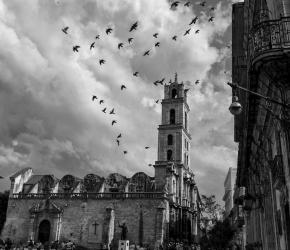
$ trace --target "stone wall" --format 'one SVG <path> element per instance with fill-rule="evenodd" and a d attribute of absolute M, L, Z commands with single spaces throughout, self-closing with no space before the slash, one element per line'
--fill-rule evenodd
<path fill-rule="evenodd" d="M 70 239 L 74 242 L 87 247 L 94 248 L 101 247 L 101 243 L 108 243 L 112 239 L 112 245 L 117 244 L 121 234 L 121 229 L 117 226 L 125 222 L 128 228 L 128 232 L 127 236 L 131 244 L 146 245 L 154 246 L 156 242 L 162 242 L 166 234 L 166 230 L 169 220 L 169 209 L 167 200 L 163 199 L 134 199 L 86 200 L 88 201 L 78 199 L 74 200 L 70 199 L 49 199 L 50 207 L 45 208 L 41 211 L 33 214 L 30 212 L 33 207 L 39 208 L 44 204 L 45 200 L 29 199 L 10 199 L 9 202 L 5 227 L 2 233 L 3 238 L 10 237 L 15 242 L 27 242 L 31 235 L 37 242 L 39 224 L 43 219 L 47 219 L 51 224 L 50 241 Z M 59 207 L 62 211 L 60 217 L 53 211 L 54 207 Z"/>

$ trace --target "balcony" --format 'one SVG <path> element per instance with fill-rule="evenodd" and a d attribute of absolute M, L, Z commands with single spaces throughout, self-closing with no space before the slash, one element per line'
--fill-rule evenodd
<path fill-rule="evenodd" d="M 263 60 L 263 61 L 283 57 L 286 52 L 290 52 L 290 17 L 282 17 L 281 19 L 275 20 L 270 20 L 264 21 L 254 27 L 251 31 L 249 35 L 249 55 L 252 65 L 255 65 L 258 61 Z"/>

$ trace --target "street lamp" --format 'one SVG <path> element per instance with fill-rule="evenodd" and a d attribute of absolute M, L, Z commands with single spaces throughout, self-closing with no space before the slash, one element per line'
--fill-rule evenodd
<path fill-rule="evenodd" d="M 266 100 L 268 102 L 274 103 L 279 105 L 285 108 L 290 110 L 290 106 L 287 104 L 283 103 L 271 98 L 252 91 L 240 86 L 236 83 L 232 83 L 228 82 L 227 84 L 231 87 L 233 88 L 234 92 L 235 93 L 237 88 L 249 93 L 256 96 Z M 230 112 L 234 115 L 239 115 L 242 111 L 242 106 L 239 102 L 238 99 L 239 98 L 235 95 L 233 96 L 233 100 L 229 108 Z"/>

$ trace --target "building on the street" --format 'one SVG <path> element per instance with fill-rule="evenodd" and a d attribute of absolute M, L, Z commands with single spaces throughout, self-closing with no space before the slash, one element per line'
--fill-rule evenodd
<path fill-rule="evenodd" d="M 236 177 L 236 173 L 237 169 L 235 168 L 230 167 L 228 171 L 227 175 L 224 182 L 224 188 L 225 192 L 223 198 L 224 203 L 225 201 L 225 207 L 224 216 L 225 218 L 229 216 L 233 208 L 233 198 L 235 185 Z"/>
<path fill-rule="evenodd" d="M 117 173 L 111 174 L 106 178 L 90 173 L 81 178 L 68 174 L 59 179 L 52 175 L 36 175 L 31 168 L 27 167 L 11 176 L 11 184 L 6 223 L 2 234 L 3 238 L 9 237 L 15 242 L 20 242 L 24 243 L 31 239 L 36 242 L 57 241 L 70 240 L 81 246 L 97 249 L 108 247 L 116 249 L 120 239 L 127 239 L 132 244 L 152 248 L 178 239 L 188 243 L 198 243 L 199 233 L 200 199 L 193 172 L 190 167 L 189 153 L 191 136 L 188 130 L 188 119 L 189 107 L 187 103 L 187 91 L 182 83 L 178 83 L 176 73 L 175 80 L 164 87 L 164 98 L 162 102 L 162 122 L 158 129 L 158 158 L 154 165 L 155 171 L 155 176 L 151 177 L 141 171 L 129 178 Z"/>
<path fill-rule="evenodd" d="M 290 110 L 272 101 L 268 101 L 264 98 L 260 98 L 253 94 L 234 88 L 233 95 L 238 97 L 244 109 L 240 115 L 235 116 L 234 133 L 234 139 L 239 145 L 237 168 L 236 192 L 234 196 L 236 209 L 237 226 L 243 234 L 238 243 L 244 249 L 256 249 L 281 250 L 290 249 L 290 211 L 289 206 L 290 184 L 289 166 L 290 148 Z M 232 49 L 232 68 L 233 82 L 247 89 L 285 104 L 290 104 L 290 0 L 246 0 L 246 1 L 233 4 Z"/>

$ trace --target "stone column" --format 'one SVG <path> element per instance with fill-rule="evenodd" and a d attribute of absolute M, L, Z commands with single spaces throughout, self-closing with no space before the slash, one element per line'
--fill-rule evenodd
<path fill-rule="evenodd" d="M 159 245 L 163 243 L 165 231 L 164 220 L 164 212 L 165 208 L 161 206 L 157 208 L 156 216 L 155 229 L 155 246 L 158 247 L 159 247 Z"/>
<path fill-rule="evenodd" d="M 114 209 L 111 207 L 107 207 L 106 209 L 106 213 L 103 224 L 102 241 L 105 244 L 109 247 L 114 237 L 114 226 L 115 216 Z"/>
<path fill-rule="evenodd" d="M 35 239 L 36 227 L 37 218 L 35 214 L 35 213 L 34 213 L 30 215 L 30 219 L 28 229 L 28 240 L 37 240 Z"/>

